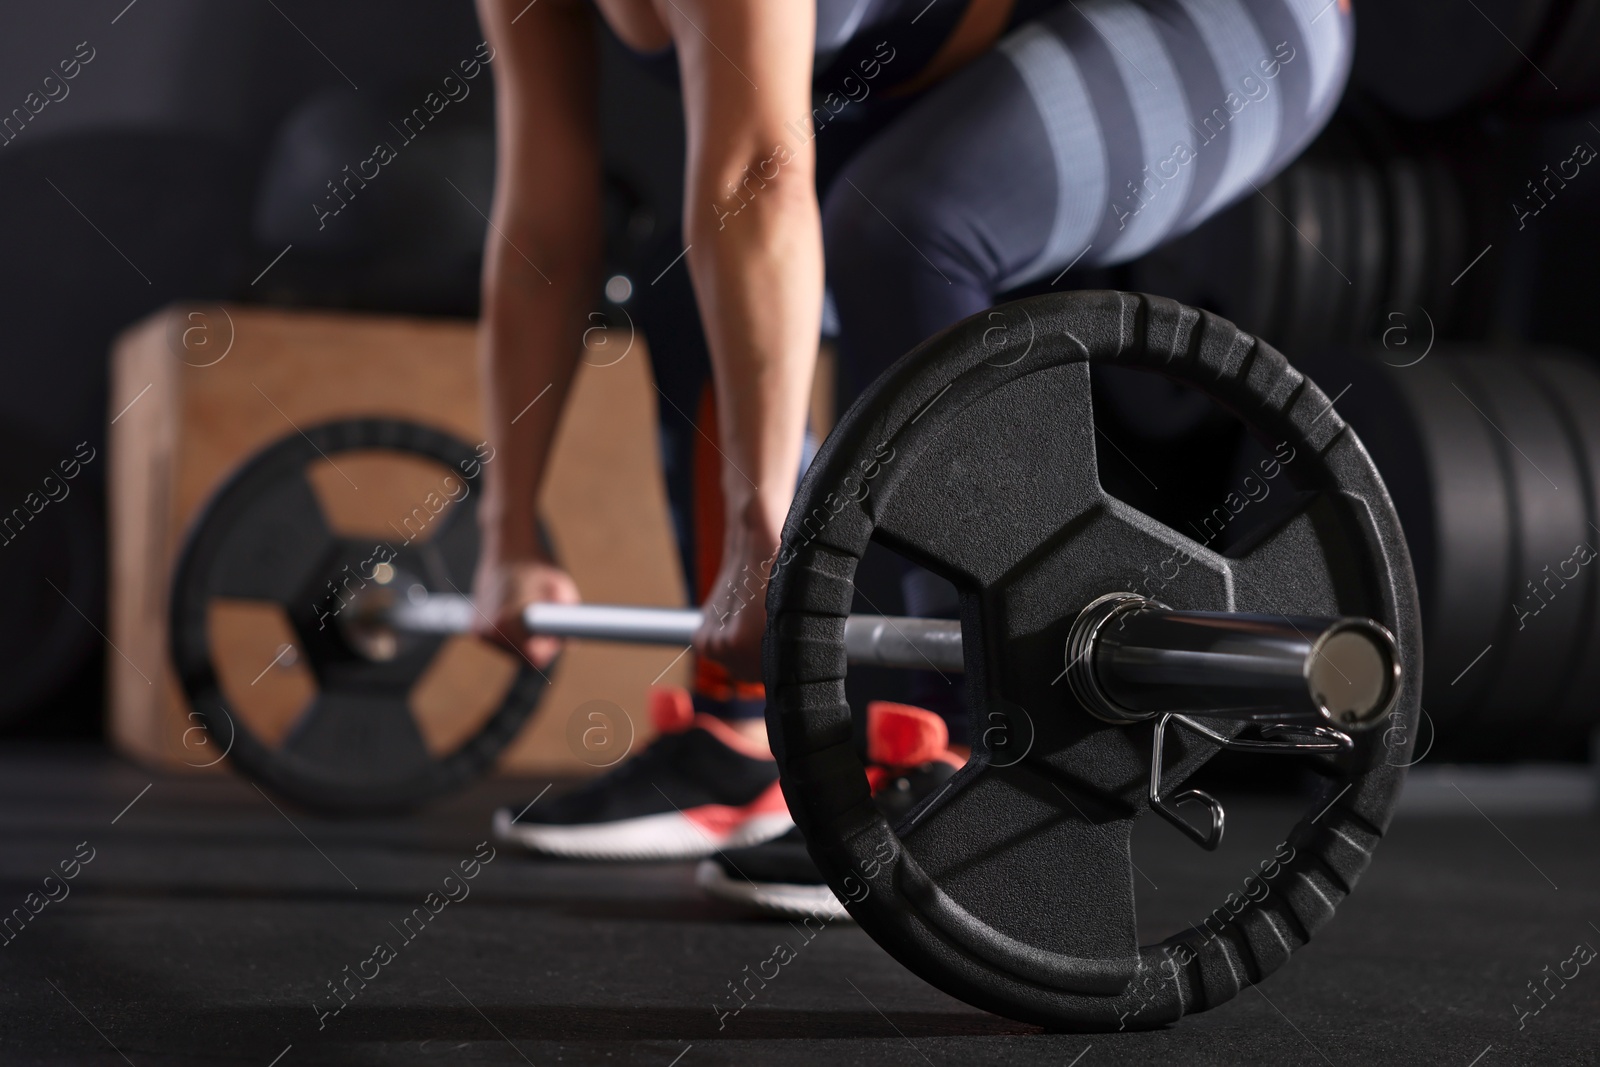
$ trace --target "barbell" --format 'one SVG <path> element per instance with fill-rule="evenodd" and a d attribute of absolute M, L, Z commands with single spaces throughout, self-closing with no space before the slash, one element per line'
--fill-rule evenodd
<path fill-rule="evenodd" d="M 335 536 L 304 474 L 312 460 L 370 451 L 431 460 L 471 483 L 478 475 L 470 445 L 424 426 L 384 418 L 334 422 L 286 437 L 254 456 L 229 480 L 197 522 L 175 574 L 171 622 L 174 659 L 191 706 L 238 769 L 306 807 L 351 813 L 414 807 L 486 770 L 536 704 L 547 677 L 530 663 L 520 662 L 499 706 L 469 738 L 443 751 L 425 742 L 409 700 L 448 637 L 473 631 L 479 613 L 463 593 L 475 564 L 477 535 L 471 508 L 449 513 L 429 540 L 376 552 L 369 541 Z M 1348 646 L 1351 632 L 1371 633 L 1349 619 L 1187 615 L 1165 611 L 1154 602 L 1132 622 L 1135 631 L 1162 617 L 1166 628 L 1142 642 L 1129 642 L 1129 615 L 1106 640 L 1071 654 L 1095 668 L 1137 719 L 1159 705 L 1249 716 L 1260 710 L 1305 724 L 1361 728 L 1361 714 L 1340 724 L 1338 714 L 1359 705 L 1369 714 L 1383 702 L 1371 685 L 1353 702 L 1337 692 L 1351 687 L 1329 666 L 1338 660 L 1324 651 Z M 217 600 L 266 600 L 287 616 L 297 657 L 303 655 L 320 689 L 280 740 L 264 736 L 228 697 L 219 677 L 208 612 Z M 961 624 L 953 620 L 851 615 L 843 627 L 847 660 L 854 665 L 960 673 L 965 669 Z M 596 605 L 533 604 L 525 610 L 527 632 L 564 638 L 688 646 L 703 618 L 698 610 Z M 1395 662 L 1387 639 L 1377 635 L 1365 663 Z M 1080 694 L 1098 692 L 1098 683 L 1074 676 L 1071 683 Z"/>
<path fill-rule="evenodd" d="M 1137 293 L 1056 294 L 1006 305 L 946 330 L 903 358 L 843 416 L 801 482 L 768 582 L 764 657 L 768 731 L 789 808 L 823 874 L 866 932 L 925 979 L 970 1002 L 1012 1017 L 1075 1030 L 1159 1025 L 1220 1003 L 1273 970 L 1325 923 L 1368 863 L 1394 807 L 1418 713 L 1420 652 L 1415 587 L 1396 515 L 1369 456 L 1324 395 L 1269 346 L 1213 315 Z M 189 701 L 241 772 L 311 807 L 355 812 L 413 805 L 484 771 L 526 718 L 547 679 L 532 663 L 519 663 L 503 697 L 476 733 L 437 753 L 424 744 L 406 698 L 445 642 L 473 627 L 476 610 L 467 598 L 479 538 L 471 507 L 443 514 L 430 537 L 393 548 L 374 566 L 369 543 L 333 535 L 306 476 L 309 465 L 353 451 L 400 453 L 478 478 L 470 446 L 428 426 L 361 418 L 310 428 L 263 450 L 225 483 L 191 532 L 175 575 L 170 621 L 174 661 Z M 1100 488 L 1089 365 L 1149 370 L 1200 389 L 1278 449 L 1295 504 L 1220 553 L 1153 519 Z M 1141 949 L 1135 937 L 1129 833 L 1138 815 L 1152 810 L 1206 849 L 1221 841 L 1223 806 L 1185 781 L 1223 748 L 1298 756 L 1325 784 L 1290 837 L 1294 850 L 1264 897 L 1236 910 L 1212 937 L 1189 931 Z M 843 688 L 852 665 L 960 672 L 977 744 L 948 787 L 892 827 L 872 803 Z M 208 615 L 217 599 L 268 601 L 285 615 L 319 688 L 275 740 L 231 714 L 214 659 Z M 960 593 L 960 621 L 852 615 L 857 564 L 873 542 L 951 582 Z M 530 633 L 689 645 L 702 614 L 615 606 L 533 605 L 523 620 Z M 1403 726 L 1400 760 L 1379 739 L 1378 723 Z M 1028 733 L 985 729 L 997 717 L 1030 721 Z M 1196 826 L 1177 809 L 1199 803 L 1210 822 Z"/>
<path fill-rule="evenodd" d="M 1393 698 L 1398 667 L 1392 636 L 1370 620 L 1273 617 L 1233 613 L 1171 611 L 1135 594 L 1120 594 L 1088 607 L 1066 650 L 1069 673 L 1086 708 L 1113 721 L 1139 721 L 1165 711 L 1186 711 L 1253 720 L 1360 729 L 1375 723 Z M 700 611 L 629 606 L 539 603 L 523 609 L 523 626 L 532 635 L 643 644 L 688 645 L 703 623 Z M 959 621 L 855 614 L 844 620 L 844 645 L 850 665 L 961 673 L 964 665 Z M 366 591 L 341 615 L 353 645 L 384 649 L 398 645 L 384 633 L 456 634 L 470 632 L 480 614 L 468 596 L 430 593 L 415 583 L 402 598 Z"/>

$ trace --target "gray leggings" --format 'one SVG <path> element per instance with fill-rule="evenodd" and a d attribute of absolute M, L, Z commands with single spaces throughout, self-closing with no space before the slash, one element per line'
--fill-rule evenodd
<path fill-rule="evenodd" d="M 1345 0 L 1068 0 L 1024 21 L 986 54 L 926 93 L 856 149 L 825 195 L 824 223 L 828 284 L 838 321 L 844 392 L 852 397 L 898 357 L 934 332 L 986 308 L 1004 291 L 1057 276 L 1070 265 L 1103 266 L 1127 261 L 1194 227 L 1263 184 L 1292 160 L 1324 126 L 1342 94 L 1351 62 L 1354 26 Z"/>

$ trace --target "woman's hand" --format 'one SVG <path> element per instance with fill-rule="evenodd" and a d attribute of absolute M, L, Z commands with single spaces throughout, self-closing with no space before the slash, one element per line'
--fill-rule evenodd
<path fill-rule="evenodd" d="M 532 603 L 577 604 L 581 599 L 575 582 L 565 571 L 546 561 L 537 559 L 499 560 L 486 553 L 480 562 L 474 582 L 474 601 L 477 608 L 474 631 L 477 636 L 522 654 L 541 669 L 547 667 L 561 649 L 561 638 L 530 635 L 524 627 L 522 616 L 525 608 Z"/>
<path fill-rule="evenodd" d="M 736 523 L 729 528 L 725 537 L 722 562 L 715 584 L 702 608 L 703 619 L 694 641 L 695 652 L 723 665 L 736 681 L 762 681 L 762 640 L 766 622 L 766 593 L 778 552 L 778 538 L 769 525 Z"/>

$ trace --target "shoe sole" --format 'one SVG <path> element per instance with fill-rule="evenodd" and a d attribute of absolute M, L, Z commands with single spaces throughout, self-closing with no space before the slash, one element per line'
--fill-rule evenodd
<path fill-rule="evenodd" d="M 830 922 L 851 921 L 851 916 L 827 884 L 800 884 L 746 881 L 730 877 L 717 862 L 707 859 L 698 864 L 695 877 L 697 885 L 711 896 L 771 914 L 791 918 L 817 918 Z"/>
<path fill-rule="evenodd" d="M 786 812 L 753 815 L 720 832 L 710 829 L 687 814 L 671 812 L 600 824 L 558 826 L 530 823 L 514 823 L 508 809 L 496 810 L 493 822 L 494 836 L 501 841 L 518 844 L 538 853 L 568 858 L 610 861 L 700 859 L 724 850 L 760 844 L 786 834 L 794 824 Z"/>

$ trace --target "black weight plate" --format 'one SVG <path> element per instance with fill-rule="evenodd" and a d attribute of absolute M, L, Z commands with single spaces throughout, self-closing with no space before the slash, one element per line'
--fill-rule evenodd
<path fill-rule="evenodd" d="M 1427 242 L 1428 223 L 1420 170 L 1415 160 L 1405 157 L 1394 157 L 1389 160 L 1385 170 L 1385 177 L 1388 256 L 1387 287 L 1382 309 L 1385 315 L 1396 312 L 1409 317 L 1417 315 L 1427 285 L 1428 257 Z"/>
<path fill-rule="evenodd" d="M 1543 356 L 1528 359 L 1525 368 L 1546 386 L 1548 396 L 1561 414 L 1564 427 L 1576 446 L 1576 454 L 1581 470 L 1579 484 L 1573 489 L 1584 497 L 1587 515 L 1582 535 L 1564 558 L 1578 560 L 1580 573 L 1570 592 L 1584 603 L 1581 621 L 1576 628 L 1575 671 L 1568 681 L 1552 729 L 1559 737 L 1582 738 L 1600 726 L 1600 644 L 1600 418 L 1600 379 L 1590 362 L 1572 357 Z M 1584 554 L 1575 552 L 1579 543 L 1596 557 L 1583 564 Z M 1557 565 L 1558 572 L 1569 576 L 1574 567 Z"/>
<path fill-rule="evenodd" d="M 1497 606 L 1499 677 L 1486 695 L 1479 718 L 1479 737 L 1495 751 L 1532 753 L 1532 741 L 1555 715 L 1573 664 L 1586 600 L 1583 590 L 1557 575 L 1550 577 L 1584 537 L 1589 519 L 1575 443 L 1568 437 L 1559 414 L 1528 371 L 1508 355 L 1464 355 L 1454 361 L 1455 378 L 1491 424 L 1509 486 L 1514 546 L 1511 597 Z"/>
<path fill-rule="evenodd" d="M 1349 325 L 1355 297 L 1354 267 L 1356 246 L 1351 195 L 1349 191 L 1349 166 L 1343 163 L 1331 163 L 1323 166 L 1321 196 L 1326 221 L 1325 231 L 1327 242 L 1323 250 L 1326 268 L 1326 284 L 1325 331 L 1316 340 L 1323 346 L 1349 339 Z"/>
<path fill-rule="evenodd" d="M 450 753 L 429 754 L 407 703 L 408 694 L 443 642 L 439 637 L 406 635 L 394 659 L 375 662 L 355 655 L 344 645 L 338 626 L 325 626 L 317 604 L 346 563 L 354 568 L 375 546 L 332 536 L 307 477 L 308 467 L 318 459 L 356 451 L 386 451 L 435 461 L 473 490 L 482 471 L 473 447 L 442 431 L 401 420 L 370 418 L 328 423 L 286 437 L 253 456 L 222 485 L 191 529 L 173 579 L 170 613 L 171 656 L 188 701 L 237 770 L 306 807 L 349 813 L 405 809 L 453 789 L 488 769 L 531 713 L 545 684 L 544 676 L 525 663 L 483 726 Z M 206 624 L 214 598 L 237 598 L 282 604 L 315 676 L 319 690 L 277 747 L 254 735 L 223 694 Z M 451 509 L 428 540 L 394 547 L 394 567 L 431 592 L 455 592 L 469 589 L 477 551 L 475 509 L 464 502 Z"/>
<path fill-rule="evenodd" d="M 1333 258 L 1342 242 L 1334 192 L 1336 179 L 1325 160 L 1304 159 L 1291 182 L 1296 187 L 1294 221 L 1299 232 L 1295 237 L 1295 288 L 1297 311 L 1293 327 L 1293 341 L 1285 344 L 1283 352 L 1295 354 L 1305 354 L 1326 346 L 1338 317 L 1338 308 L 1345 284 Z"/>
<path fill-rule="evenodd" d="M 1396 113 L 1415 119 L 1436 119 L 1504 92 L 1526 67 L 1525 55 L 1533 46 L 1552 6 L 1552 0 L 1477 0 L 1470 6 L 1427 0 L 1388 0 L 1361 6 L 1357 16 L 1354 80 Z"/>
<path fill-rule="evenodd" d="M 1326 214 L 1320 200 L 1321 174 L 1314 162 L 1303 159 L 1285 174 L 1285 186 L 1289 194 L 1284 209 L 1291 224 L 1287 290 L 1290 296 L 1285 306 L 1285 318 L 1273 340 L 1287 352 L 1303 351 L 1324 335 L 1328 271 L 1320 249 L 1326 239 Z"/>
<path fill-rule="evenodd" d="M 1312 249 L 1319 281 L 1314 292 L 1308 334 L 1293 352 L 1300 353 L 1331 345 L 1343 319 L 1352 284 L 1349 279 L 1346 230 L 1347 216 L 1345 209 L 1341 174 L 1336 164 L 1321 161 L 1315 168 L 1310 186 L 1319 232 L 1317 247 Z"/>
<path fill-rule="evenodd" d="M 1410 483 L 1423 489 L 1409 511 L 1428 510 L 1426 532 L 1407 526 L 1408 538 L 1427 537 L 1417 552 L 1429 561 L 1431 573 L 1419 578 L 1427 592 L 1424 628 L 1428 644 L 1426 687 L 1429 711 L 1442 731 L 1472 721 L 1495 678 L 1501 619 L 1511 599 L 1514 576 L 1512 499 L 1499 456 L 1498 435 L 1454 382 L 1455 372 L 1449 356 L 1437 351 L 1413 366 L 1386 368 L 1387 379 L 1405 398 L 1410 427 L 1422 445 L 1425 476 Z M 1388 470 L 1389 457 L 1380 455 L 1380 469 Z M 1396 455 L 1395 462 L 1412 462 L 1415 457 Z"/>
<path fill-rule="evenodd" d="M 1462 291 L 1457 280 L 1470 265 L 1476 270 L 1485 270 L 1483 263 L 1472 265 L 1471 261 L 1483 248 L 1468 248 L 1466 241 L 1469 224 L 1460 185 L 1450 166 L 1438 156 L 1429 156 L 1422 161 L 1424 200 L 1427 207 L 1428 263 L 1425 273 L 1426 280 L 1422 302 L 1441 329 L 1454 332 L 1456 325 L 1458 298 Z"/>
<path fill-rule="evenodd" d="M 1287 187 L 1280 176 L 1252 198 L 1254 223 L 1253 242 L 1257 266 L 1250 279 L 1259 302 L 1253 310 L 1261 322 L 1261 328 L 1245 327 L 1260 336 L 1271 337 L 1283 329 L 1288 299 L 1285 283 L 1288 255 L 1293 236 L 1277 206 L 1287 197 Z"/>
<path fill-rule="evenodd" d="M 1152 726 L 1116 727 L 1090 717 L 1059 684 L 1069 627 L 1089 600 L 1137 581 L 1141 566 L 1186 551 L 1191 559 L 1160 591 L 1165 602 L 1183 608 L 1372 616 L 1396 633 L 1405 676 L 1396 712 L 1413 725 L 1419 708 L 1420 638 L 1415 589 L 1397 519 L 1371 460 L 1325 396 L 1270 347 L 1216 317 L 1158 297 L 1095 291 L 1040 296 L 996 309 L 1013 325 L 995 346 L 992 311 L 958 323 L 903 357 L 850 408 L 807 471 L 790 512 L 768 604 L 764 651 L 768 728 L 788 804 L 817 864 L 865 931 L 925 980 L 988 1010 L 1045 1025 L 1078 1029 L 1157 1026 L 1222 1003 L 1271 972 L 1327 922 L 1370 859 L 1397 800 L 1403 775 L 1374 733 L 1363 734 L 1351 755 L 1323 767 L 1332 779 L 1289 837 L 1296 852 L 1265 899 L 1245 905 L 1219 937 L 1191 930 L 1142 949 L 1136 943 L 1130 846 L 1132 822 L 1145 808 Z M 845 696 L 844 622 L 852 603 L 856 565 L 873 540 L 927 567 L 960 590 L 967 694 L 979 749 L 945 790 L 892 828 L 871 802 Z M 1287 454 L 1281 472 L 1312 501 L 1237 557 L 1219 556 L 1105 493 L 1097 482 L 1090 362 L 1155 371 L 1201 387 Z M 989 714 L 1026 715 L 1034 730 L 1026 752 L 984 747 Z M 1212 746 L 1185 738 L 1170 772 L 1178 783 L 1213 754 Z M 837 485 L 870 477 L 871 490 L 858 501 L 836 495 Z"/>
<path fill-rule="evenodd" d="M 1386 283 L 1386 233 L 1383 212 L 1382 192 L 1377 174 L 1365 160 L 1356 158 L 1346 175 L 1346 187 L 1352 219 L 1352 252 L 1349 272 L 1353 286 L 1346 327 L 1341 334 L 1352 341 L 1374 339 L 1381 331 L 1379 307 Z"/>

